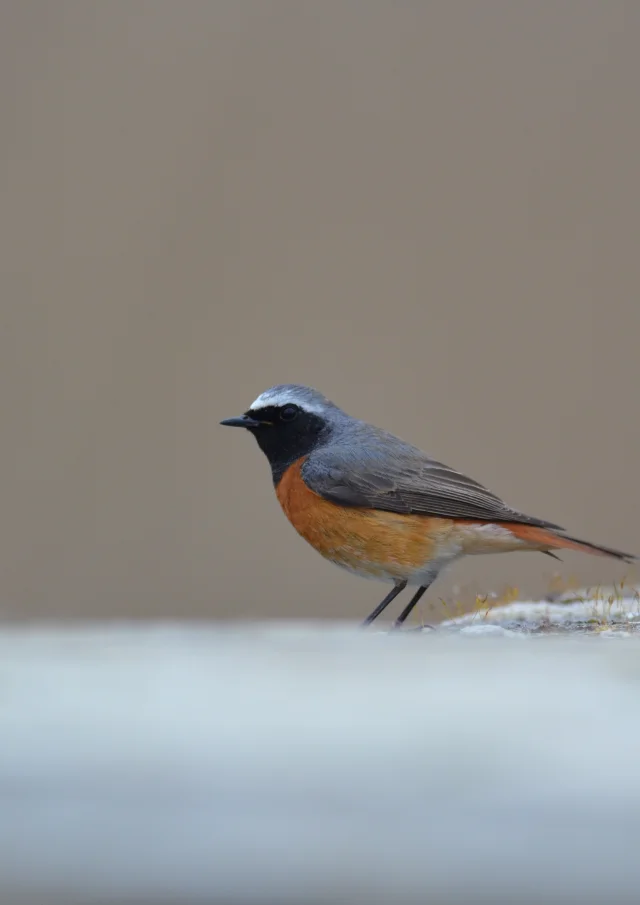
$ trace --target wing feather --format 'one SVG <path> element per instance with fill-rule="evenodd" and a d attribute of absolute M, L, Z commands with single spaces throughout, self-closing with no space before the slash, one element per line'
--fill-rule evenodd
<path fill-rule="evenodd" d="M 327 500 L 346 506 L 365 508 L 401 513 L 496 522 L 514 522 L 563 531 L 559 526 L 515 511 L 481 484 L 390 435 L 384 434 L 375 442 L 348 444 L 340 442 L 315 451 L 303 464 L 302 477 L 311 489 Z"/>

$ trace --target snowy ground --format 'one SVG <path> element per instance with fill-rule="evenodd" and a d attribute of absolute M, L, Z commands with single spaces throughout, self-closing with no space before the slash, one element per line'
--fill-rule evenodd
<path fill-rule="evenodd" d="M 515 604 L 444 625 L 433 632 L 383 633 L 342 624 L 163 625 L 6 628 L 0 636 L 0 902 L 35 905 L 148 902 L 154 905 L 204 903 L 376 903 L 568 901 L 607 903 L 638 901 L 640 825 L 640 649 L 634 636 L 638 604 L 631 598 L 595 610 L 592 604 Z"/>

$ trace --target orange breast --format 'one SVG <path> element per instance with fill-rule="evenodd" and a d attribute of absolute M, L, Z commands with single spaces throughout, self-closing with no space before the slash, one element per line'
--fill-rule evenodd
<path fill-rule="evenodd" d="M 276 488 L 277 497 L 285 513 L 295 528 L 321 555 L 335 563 L 357 572 L 374 577 L 404 579 L 434 559 L 451 558 L 461 551 L 455 534 L 457 526 L 455 520 L 415 515 L 406 515 L 361 508 L 342 507 L 324 499 L 306 486 L 300 472 L 304 459 L 294 463 L 285 473 Z"/>

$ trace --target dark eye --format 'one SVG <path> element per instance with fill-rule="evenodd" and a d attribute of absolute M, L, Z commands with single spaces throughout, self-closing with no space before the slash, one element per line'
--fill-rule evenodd
<path fill-rule="evenodd" d="M 299 411 L 298 407 L 294 405 L 285 405 L 281 410 L 280 414 L 280 418 L 282 421 L 289 422 L 295 420 L 298 415 Z"/>

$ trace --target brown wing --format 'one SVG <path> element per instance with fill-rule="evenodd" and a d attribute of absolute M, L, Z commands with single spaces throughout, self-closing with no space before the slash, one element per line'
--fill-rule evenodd
<path fill-rule="evenodd" d="M 306 460 L 302 468 L 302 477 L 309 488 L 324 498 L 341 505 L 405 513 L 496 522 L 514 522 L 558 530 L 563 530 L 557 525 L 526 515 L 510 508 L 497 496 L 469 477 L 433 459 L 390 435 L 385 435 L 384 443 L 362 444 L 341 442 L 316 451 Z"/>

